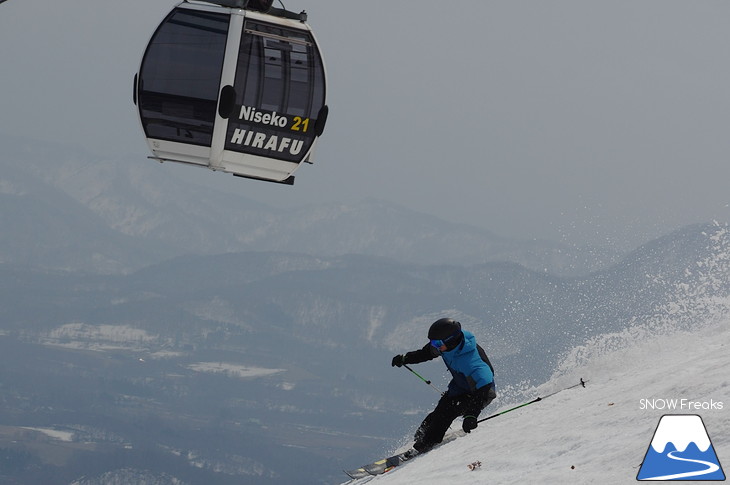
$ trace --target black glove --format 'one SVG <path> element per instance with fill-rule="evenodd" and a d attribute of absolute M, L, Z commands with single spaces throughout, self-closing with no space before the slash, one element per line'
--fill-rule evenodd
<path fill-rule="evenodd" d="M 394 356 L 392 360 L 391 365 L 394 367 L 400 367 L 405 364 L 405 359 L 403 355 L 399 354 L 395 356 Z"/>
<path fill-rule="evenodd" d="M 477 420 L 478 419 L 474 416 L 469 415 L 464 417 L 462 424 L 462 428 L 466 433 L 470 433 L 472 429 L 476 429 L 478 425 Z"/>

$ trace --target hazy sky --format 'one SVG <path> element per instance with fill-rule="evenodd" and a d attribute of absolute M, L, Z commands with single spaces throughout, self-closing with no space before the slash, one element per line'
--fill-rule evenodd
<path fill-rule="evenodd" d="M 289 10 L 306 10 L 327 58 L 330 116 L 314 165 L 300 167 L 295 187 L 284 187 L 171 164 L 167 168 L 210 185 L 212 190 L 234 190 L 260 202 L 284 207 L 324 202 L 352 202 L 371 197 L 391 201 L 450 220 L 478 225 L 505 236 L 633 246 L 688 223 L 730 219 L 730 65 L 728 61 L 730 1 L 627 0 L 576 1 L 514 0 L 352 2 L 344 0 L 285 0 Z M 146 44 L 155 27 L 176 2 L 165 0 L 127 0 L 100 4 L 97 0 L 10 0 L 0 5 L 0 132 L 46 140 L 63 140 L 136 163 L 151 163 L 132 101 L 132 81 Z"/>

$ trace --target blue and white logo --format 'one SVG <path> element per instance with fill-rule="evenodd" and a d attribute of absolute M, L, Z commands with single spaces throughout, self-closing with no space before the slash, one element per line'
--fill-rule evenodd
<path fill-rule="evenodd" d="M 660 420 L 636 478 L 641 481 L 694 480 L 720 481 L 725 480 L 725 475 L 717 457 L 701 417 L 697 415 L 664 415 Z"/>

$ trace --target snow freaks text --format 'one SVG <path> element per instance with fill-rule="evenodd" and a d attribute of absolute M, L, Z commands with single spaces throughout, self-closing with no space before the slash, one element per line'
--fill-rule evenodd
<path fill-rule="evenodd" d="M 661 398 L 644 398 L 639 400 L 639 410 L 656 410 L 679 411 L 694 411 L 723 410 L 723 402 L 711 399 L 708 401 L 698 401 L 682 398 L 673 398 L 669 399 Z"/>

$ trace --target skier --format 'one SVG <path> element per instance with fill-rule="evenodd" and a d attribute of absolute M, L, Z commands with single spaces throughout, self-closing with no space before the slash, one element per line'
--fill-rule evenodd
<path fill-rule="evenodd" d="M 400 367 L 405 364 L 414 364 L 428 361 L 441 356 L 453 377 L 436 407 L 423 421 L 415 433 L 415 442 L 413 446 L 419 453 L 426 452 L 441 441 L 453 421 L 459 416 L 463 416 L 462 428 L 467 434 L 477 427 L 477 418 L 482 410 L 496 397 L 493 368 L 486 354 L 471 332 L 462 330 L 459 322 L 449 318 L 441 318 L 432 324 L 428 332 L 429 342 L 421 349 L 393 357 L 392 366 Z"/>

